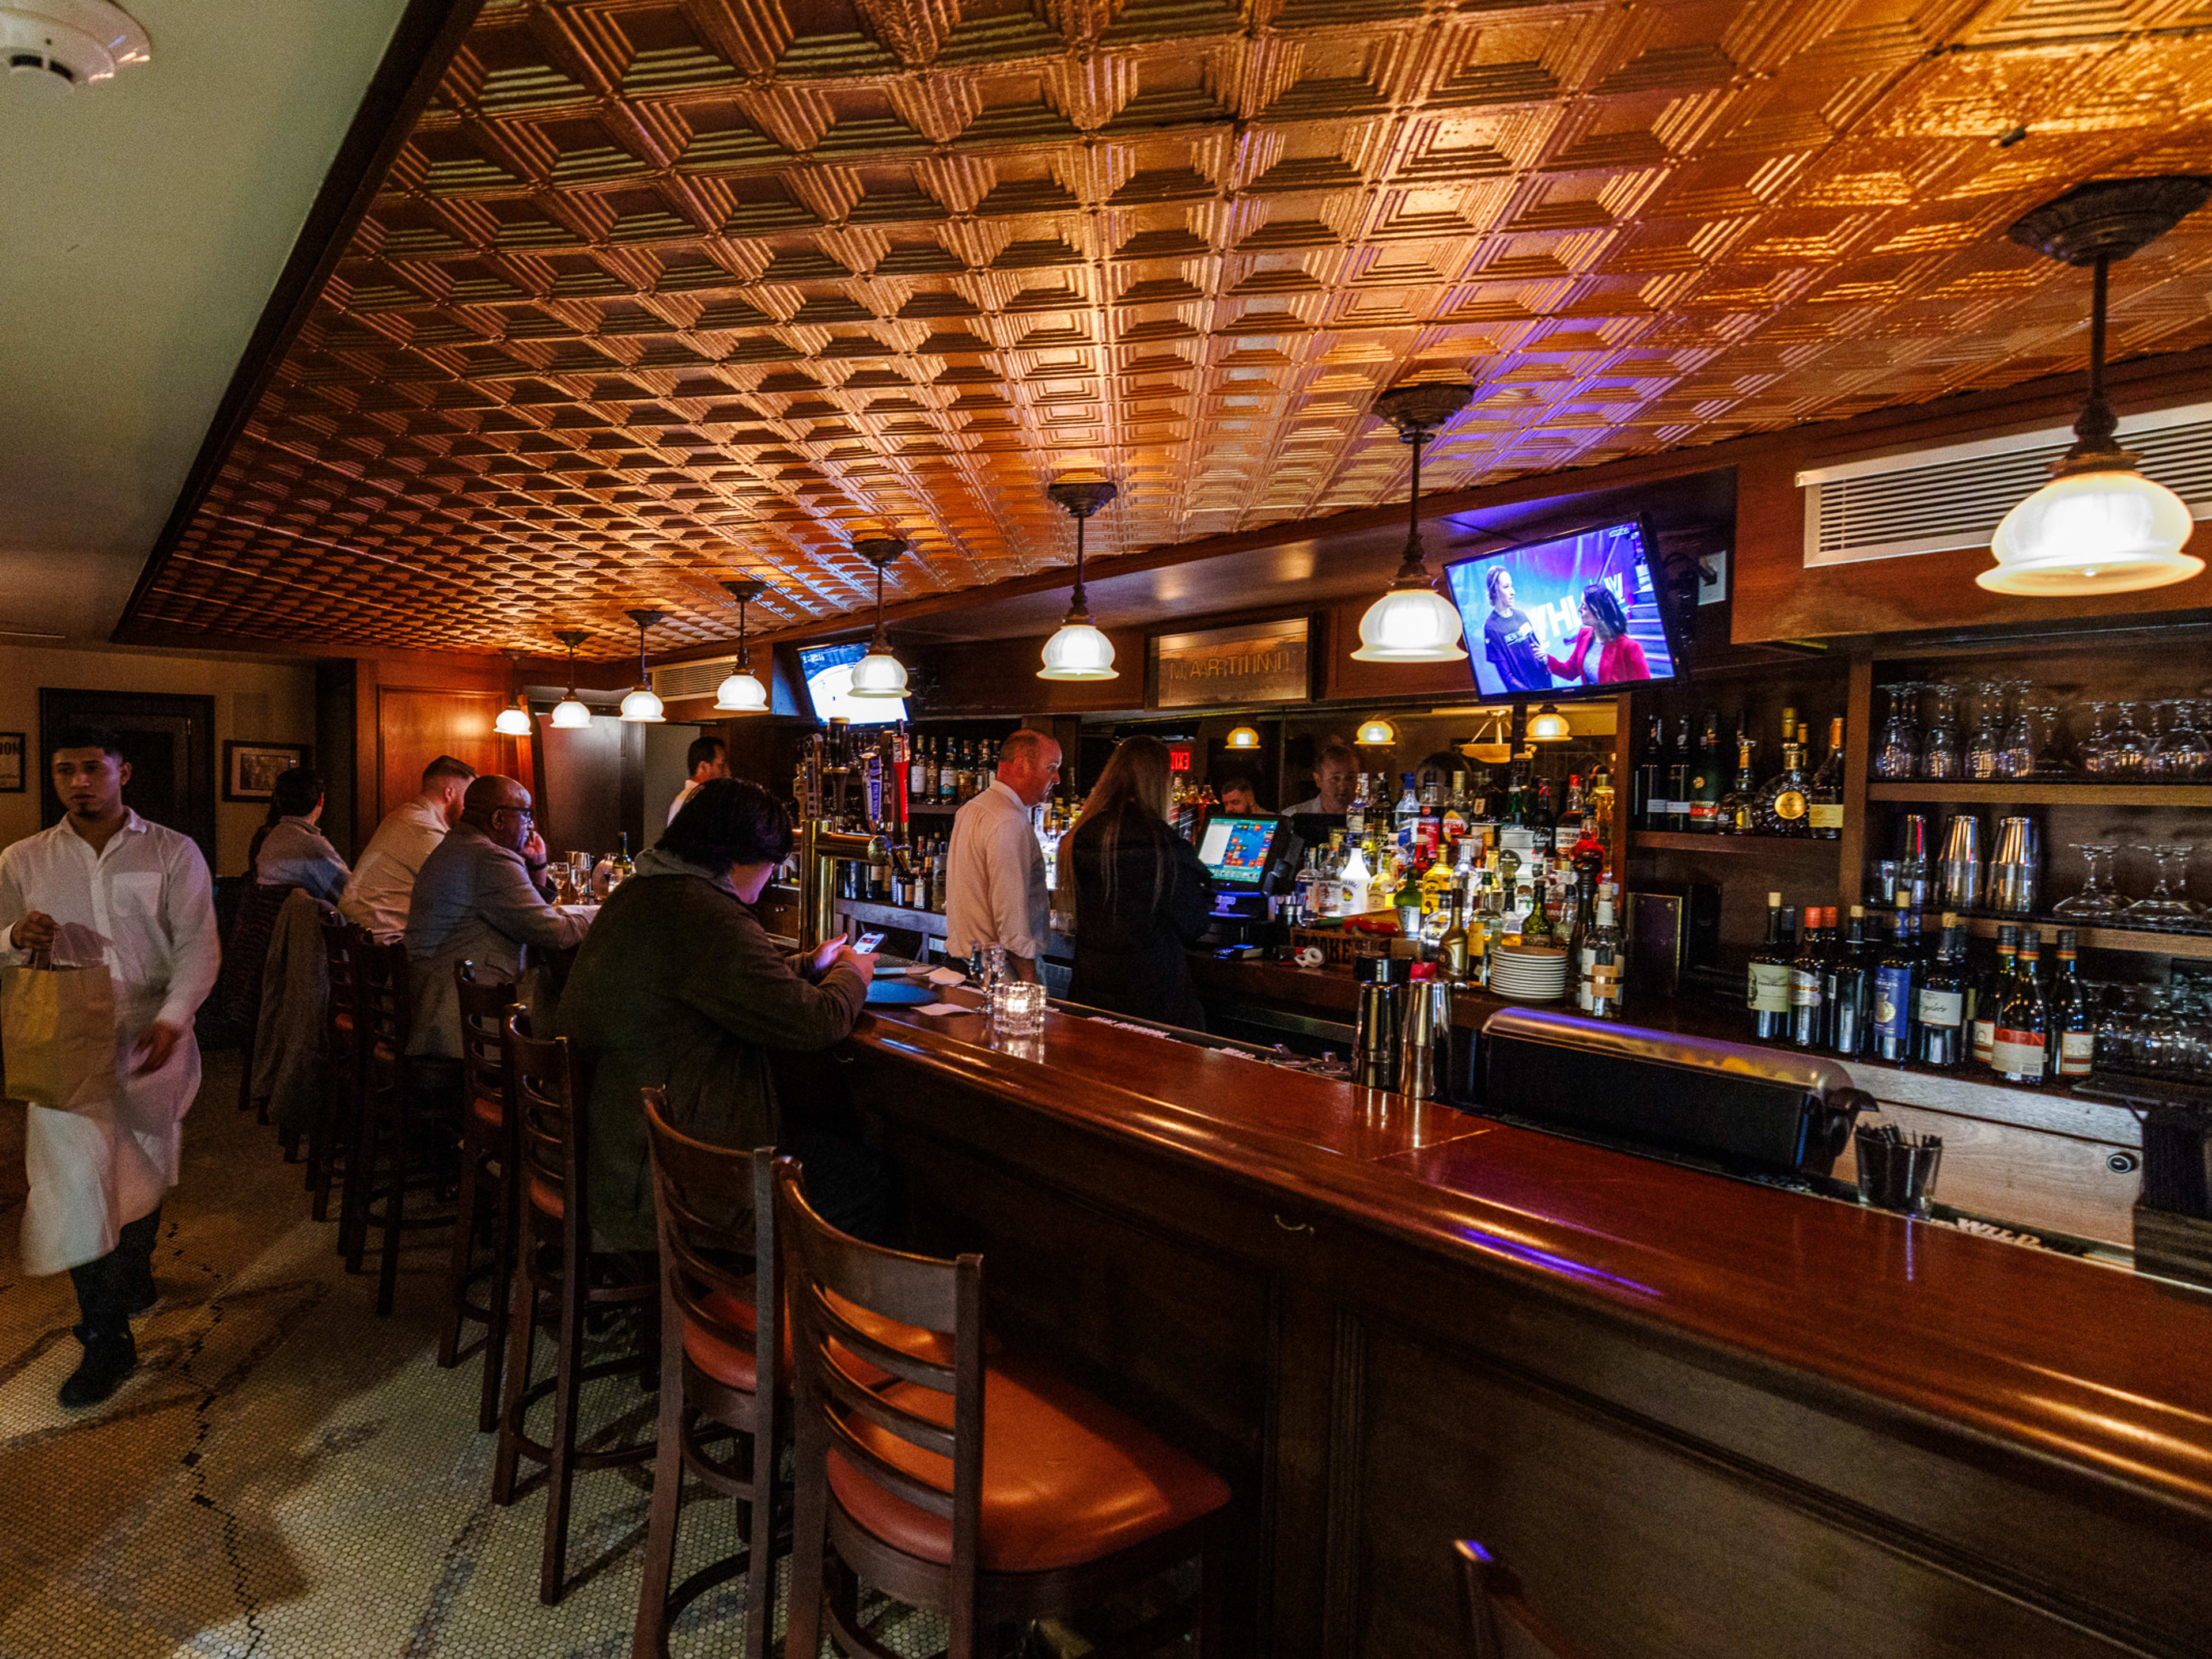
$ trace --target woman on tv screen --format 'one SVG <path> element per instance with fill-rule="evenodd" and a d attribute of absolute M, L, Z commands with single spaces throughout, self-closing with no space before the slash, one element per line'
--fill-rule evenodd
<path fill-rule="evenodd" d="M 1503 564 L 1492 566 L 1486 574 L 1486 590 L 1491 609 L 1484 622 L 1484 648 L 1486 659 L 1509 691 L 1540 691 L 1553 690 L 1553 679 L 1541 650 L 1540 636 L 1529 617 L 1516 606 L 1511 574 Z"/>
<path fill-rule="evenodd" d="M 1584 588 L 1579 607 L 1581 630 L 1563 659 L 1547 656 L 1544 660 L 1552 673 L 1587 684 L 1641 682 L 1651 678 L 1642 644 L 1629 636 L 1627 615 L 1619 598 L 1601 582 L 1592 582 Z M 1594 673 L 1588 657 L 1593 642 L 1600 647 Z"/>

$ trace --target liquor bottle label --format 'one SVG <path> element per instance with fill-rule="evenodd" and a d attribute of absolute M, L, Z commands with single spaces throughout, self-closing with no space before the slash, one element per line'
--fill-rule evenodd
<path fill-rule="evenodd" d="M 1903 1043 L 1910 1041 L 1911 1014 L 1911 973 L 1910 969 L 1882 968 L 1876 972 L 1873 1025 L 1879 1035 Z"/>
<path fill-rule="evenodd" d="M 1992 1018 L 1978 1018 L 1972 1022 L 1972 1054 L 1976 1061 L 1985 1065 L 1990 1063 L 1994 1039 L 1995 1025 Z"/>
<path fill-rule="evenodd" d="M 1782 963 L 1751 963 L 1748 979 L 1747 1006 L 1755 1012 L 1787 1013 L 1790 1005 L 1790 970 Z"/>
<path fill-rule="evenodd" d="M 1790 988 L 1790 998 L 1792 1007 L 1818 1007 L 1823 1001 L 1821 981 L 1819 974 L 1792 969 Z"/>
<path fill-rule="evenodd" d="M 1817 830 L 1831 829 L 1840 830 L 1843 824 L 1844 809 L 1840 802 L 1823 803 L 1815 802 L 1809 805 L 1808 811 L 1811 827 Z"/>
<path fill-rule="evenodd" d="M 1799 791 L 1792 789 L 1781 791 L 1776 797 L 1773 804 L 1776 814 L 1785 820 L 1793 821 L 1804 817 L 1808 810 L 1808 799 Z"/>
<path fill-rule="evenodd" d="M 2093 1068 L 2094 1037 L 2091 1032 L 2069 1032 L 2061 1033 L 2061 1046 L 2057 1069 L 2061 1075 L 2070 1076 L 2089 1075 Z"/>
<path fill-rule="evenodd" d="M 1717 801 L 1700 799 L 1689 803 L 1687 815 L 1692 824 L 1711 824 L 1717 821 L 1719 809 Z"/>
<path fill-rule="evenodd" d="M 1964 996 L 1957 991 L 1923 989 L 1919 994 L 1917 1017 L 1919 1023 L 1925 1025 L 1955 1028 L 1962 1023 L 1964 1017 Z"/>
<path fill-rule="evenodd" d="M 1994 1032 L 1990 1065 L 1997 1073 L 2015 1077 L 2040 1077 L 2045 1070 L 2045 1039 L 2041 1033 L 2015 1030 L 1999 1026 Z"/>

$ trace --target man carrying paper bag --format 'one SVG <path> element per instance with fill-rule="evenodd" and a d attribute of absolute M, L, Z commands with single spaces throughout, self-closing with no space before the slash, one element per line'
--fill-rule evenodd
<path fill-rule="evenodd" d="M 177 1180 L 182 1121 L 201 1079 L 192 1016 L 214 984 L 221 960 L 208 870 L 190 838 L 140 818 L 121 802 L 130 771 L 112 734 L 90 729 L 65 732 L 52 754 L 54 787 L 67 811 L 62 823 L 0 849 L 0 967 L 12 969 L 0 1003 L 9 1097 L 63 1099 L 60 1105 L 29 1103 L 26 1158 L 30 1189 L 22 1225 L 23 1266 L 32 1274 L 70 1270 L 78 1298 L 85 1359 L 59 1392 L 63 1405 L 79 1407 L 107 1398 L 137 1364 L 128 1318 L 151 1307 L 155 1297 L 150 1267 L 163 1194 Z M 88 1050 L 88 1012 L 97 1006 L 103 977 L 112 1000 L 112 1048 L 104 1067 Z M 38 952 L 66 973 L 26 972 Z"/>

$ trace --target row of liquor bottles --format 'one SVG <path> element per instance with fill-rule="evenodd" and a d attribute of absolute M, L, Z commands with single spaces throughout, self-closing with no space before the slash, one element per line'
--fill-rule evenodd
<path fill-rule="evenodd" d="M 1746 994 L 1755 1038 L 1850 1057 L 1915 1062 L 1940 1069 L 1984 1066 L 2008 1083 L 2029 1086 L 2089 1075 L 2094 1060 L 2095 1018 L 2092 992 L 2078 973 L 2075 930 L 2057 931 L 2054 970 L 2047 984 L 2041 975 L 2042 937 L 2035 927 L 2002 927 L 1994 964 L 1978 973 L 1968 965 L 1968 931 L 1954 913 L 1944 913 L 1933 945 L 1923 937 L 1920 912 L 1908 903 L 1888 914 L 1889 939 L 1877 938 L 1864 906 L 1850 906 L 1847 931 L 1838 931 L 1835 908 L 1808 908 L 1800 929 L 1797 911 L 1770 892 L 1766 940 L 1749 963 Z"/>
<path fill-rule="evenodd" d="M 908 804 L 957 805 L 987 790 L 995 778 L 997 741 L 915 736 L 912 740 L 908 781 Z"/>
<path fill-rule="evenodd" d="M 1690 718 L 1679 720 L 1670 743 L 1664 717 L 1653 715 L 1634 777 L 1634 824 L 1645 830 L 1835 840 L 1841 836 L 1844 810 L 1844 720 L 1837 715 L 1829 725 L 1826 755 L 1816 769 L 1808 770 L 1811 732 L 1795 708 L 1784 709 L 1778 768 L 1762 777 L 1753 765 L 1759 741 L 1741 721 L 1732 741 L 1735 767 L 1731 782 L 1725 769 L 1729 744 L 1724 744 L 1718 714 L 1707 709 L 1698 718 L 1698 733 L 1693 744 Z"/>

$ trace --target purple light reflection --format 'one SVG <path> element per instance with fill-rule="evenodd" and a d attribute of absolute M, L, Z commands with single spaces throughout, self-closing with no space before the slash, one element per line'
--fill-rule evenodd
<path fill-rule="evenodd" d="M 1456 1230 L 1462 1237 L 1478 1247 L 1542 1270 L 1589 1284 L 1605 1285 L 1658 1300 L 1662 1293 L 1645 1285 L 1479 1228 L 1462 1227 Z"/>

